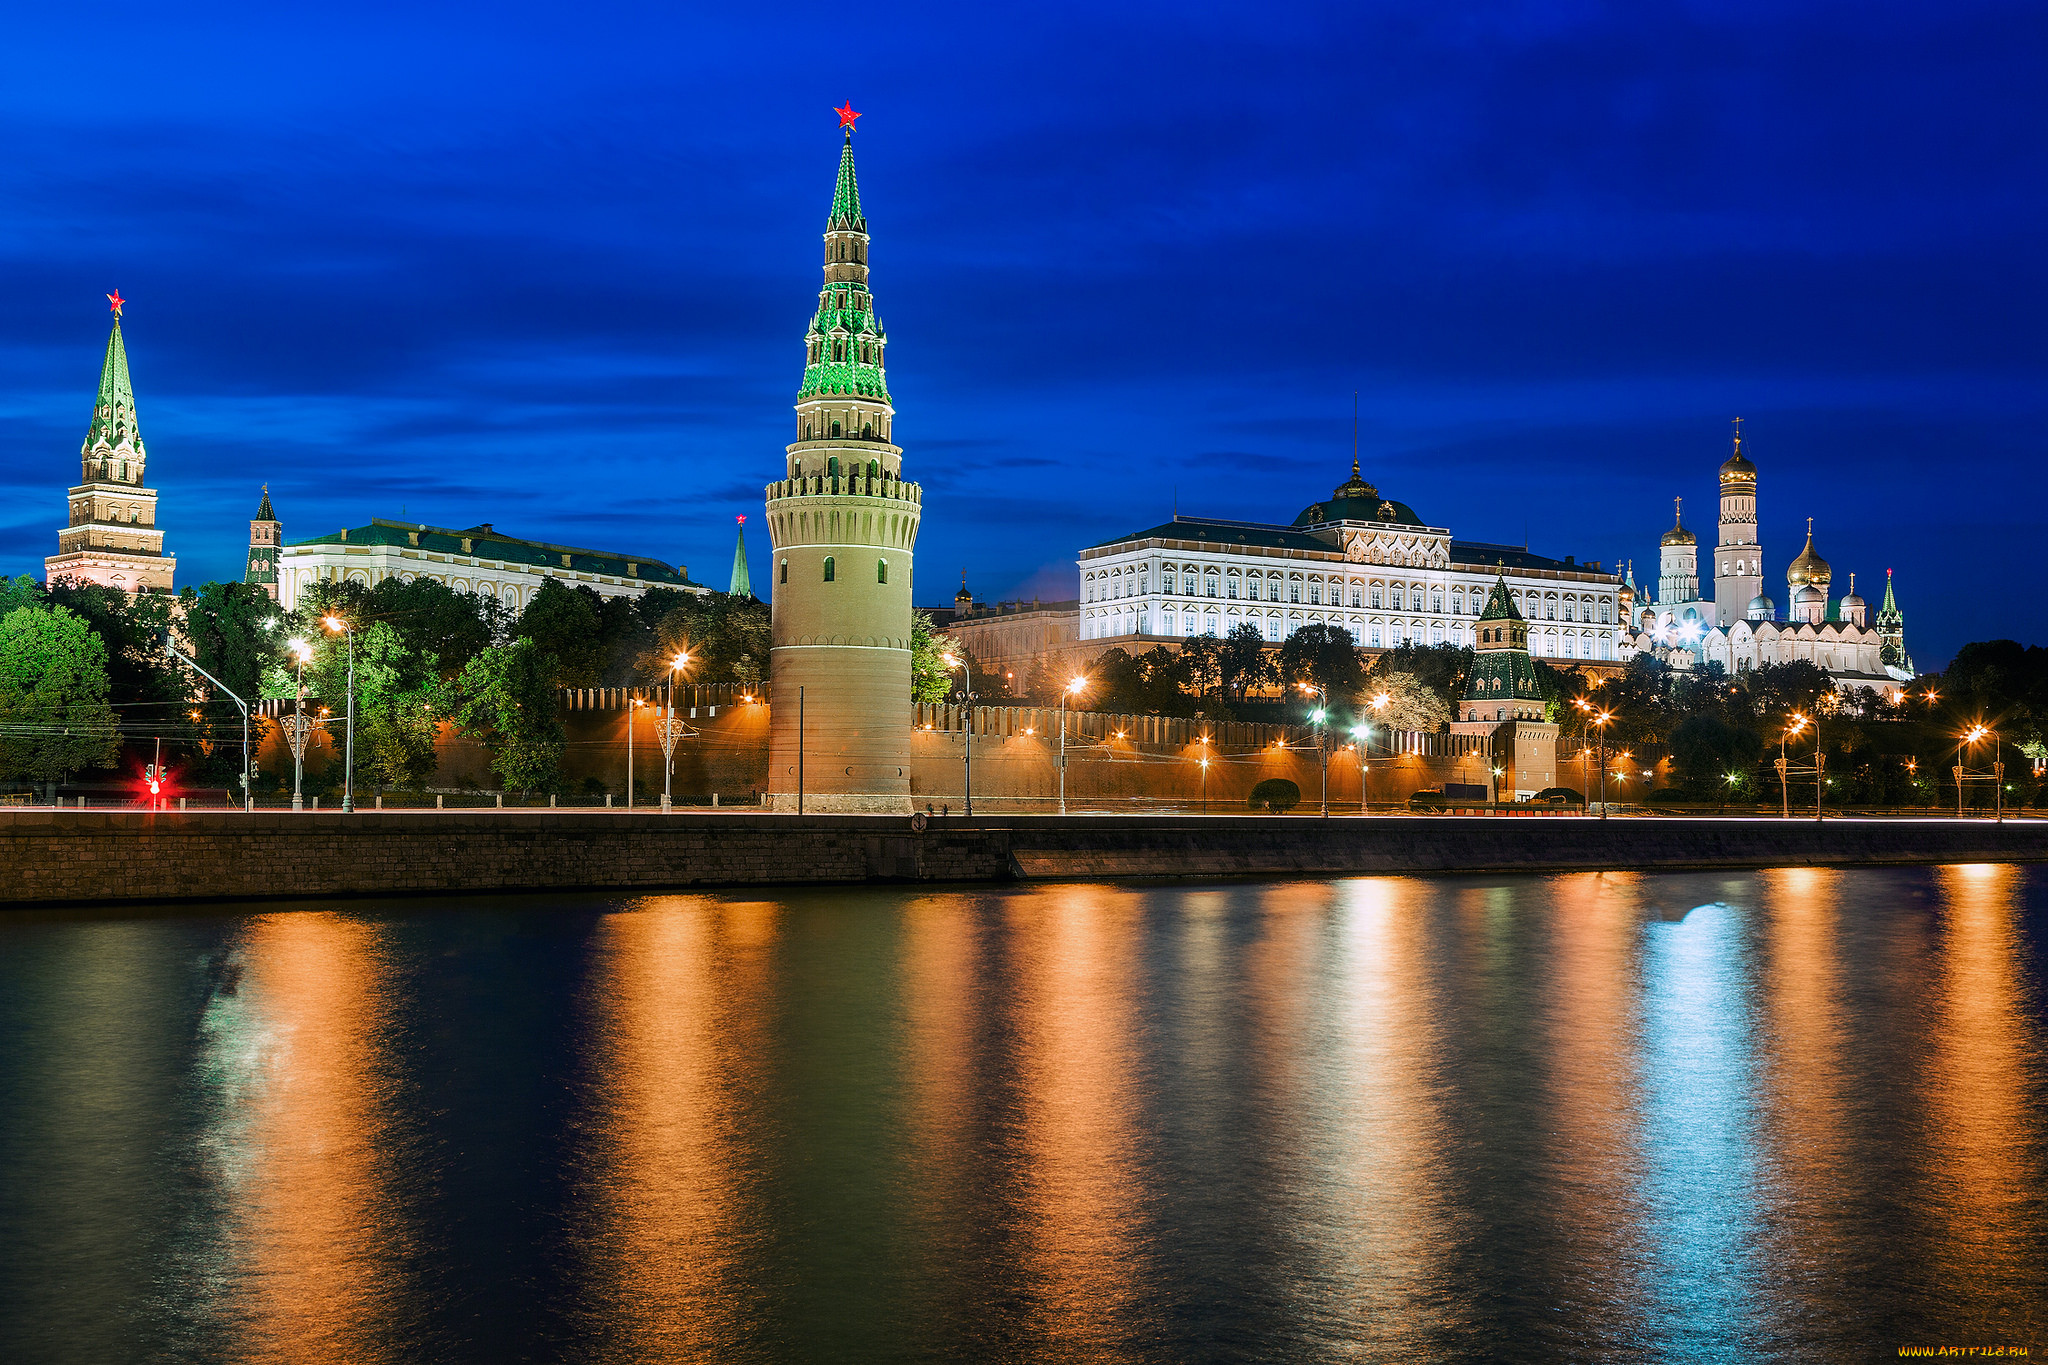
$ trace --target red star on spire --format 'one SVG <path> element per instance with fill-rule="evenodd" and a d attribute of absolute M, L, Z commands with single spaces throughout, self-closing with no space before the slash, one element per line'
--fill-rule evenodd
<path fill-rule="evenodd" d="M 125 301 L 117 291 L 106 295 L 110 302 L 112 312 L 118 317 Z"/>
<path fill-rule="evenodd" d="M 834 112 L 838 114 L 840 119 L 840 127 L 846 129 L 853 129 L 855 121 L 861 115 L 851 109 L 850 100 L 843 107 L 835 108 Z"/>

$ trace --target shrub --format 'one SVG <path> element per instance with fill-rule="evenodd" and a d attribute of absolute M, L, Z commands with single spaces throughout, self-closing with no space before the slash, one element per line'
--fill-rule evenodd
<path fill-rule="evenodd" d="M 1269 778 L 1256 784 L 1249 795 L 1248 806 L 1252 809 L 1266 809 L 1276 812 L 1283 812 L 1296 806 L 1300 800 L 1300 790 L 1297 784 L 1290 780 L 1282 778 Z"/>

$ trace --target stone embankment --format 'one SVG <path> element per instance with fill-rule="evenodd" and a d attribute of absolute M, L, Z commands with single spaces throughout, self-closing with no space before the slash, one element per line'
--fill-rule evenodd
<path fill-rule="evenodd" d="M 2048 821 L 1686 819 L 1240 816 L 939 818 L 570 812 L 326 813 L 107 813 L 28 811 L 0 814 L 0 905 L 375 896 L 558 889 L 647 890 L 679 887 L 880 882 L 986 882 L 1021 879 L 1163 878 L 1883 864 L 2048 860 Z"/>

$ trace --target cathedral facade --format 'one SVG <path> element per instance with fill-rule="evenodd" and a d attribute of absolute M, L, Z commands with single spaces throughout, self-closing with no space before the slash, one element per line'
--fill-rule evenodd
<path fill-rule="evenodd" d="M 177 561 L 164 552 L 164 534 L 157 524 L 157 492 L 145 483 L 147 453 L 137 425 L 135 402 L 121 326 L 121 297 L 109 294 L 114 320 L 107 344 L 92 420 L 81 449 L 81 483 L 67 490 L 68 524 L 59 534 L 58 554 L 45 558 L 46 581 L 101 585 L 129 592 L 172 592 Z"/>
<path fill-rule="evenodd" d="M 1717 663 L 1728 675 L 1795 661 L 1807 661 L 1829 673 L 1844 693 L 1866 688 L 1895 698 L 1914 675 L 1888 569 L 1884 601 L 1874 620 L 1851 575 L 1848 591 L 1838 598 L 1832 594 L 1832 568 L 1816 550 L 1811 518 L 1803 551 L 1787 566 L 1785 609 L 1765 593 L 1764 554 L 1757 528 L 1758 468 L 1743 453 L 1739 427 L 1733 455 L 1719 467 L 1719 520 L 1711 598 L 1702 596 L 1697 536 L 1684 526 L 1680 502 L 1672 528 L 1661 537 L 1656 592 L 1639 594 L 1630 568 L 1621 591 L 1627 628 L 1619 646 L 1624 659 L 1647 653 L 1682 671 Z"/>

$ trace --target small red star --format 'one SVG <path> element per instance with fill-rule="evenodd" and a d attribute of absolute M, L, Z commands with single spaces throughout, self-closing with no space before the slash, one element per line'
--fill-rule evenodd
<path fill-rule="evenodd" d="M 861 115 L 851 109 L 850 100 L 843 107 L 835 108 L 834 112 L 839 115 L 841 128 L 850 129 L 854 127 L 855 121 Z"/>
<path fill-rule="evenodd" d="M 111 311 L 118 317 L 122 307 L 126 301 L 119 295 L 118 290 L 105 296 L 110 300 Z"/>
<path fill-rule="evenodd" d="M 745 515 L 739 515 L 736 519 L 742 526 L 747 518 Z"/>

